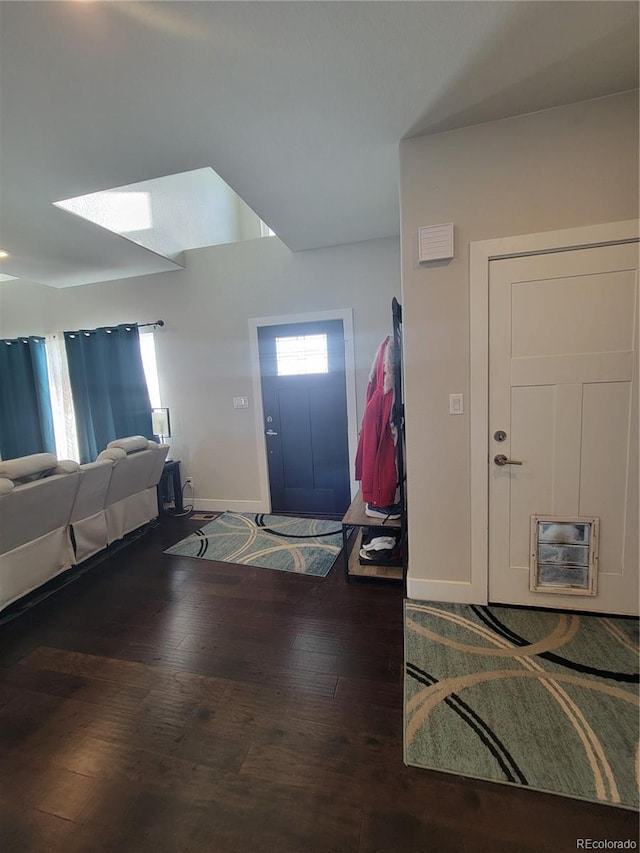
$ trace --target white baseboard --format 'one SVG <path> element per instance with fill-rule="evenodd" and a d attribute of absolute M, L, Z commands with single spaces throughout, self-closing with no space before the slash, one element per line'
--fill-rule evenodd
<path fill-rule="evenodd" d="M 415 579 L 407 576 L 407 598 L 425 601 L 434 601 L 482 605 L 487 603 L 486 590 L 484 595 L 469 582 L 448 581 L 424 579 Z"/>
<path fill-rule="evenodd" d="M 265 513 L 269 511 L 259 500 L 252 501 L 232 500 L 204 499 L 196 499 L 194 502 L 194 509 L 198 511 L 206 511 L 219 512 L 230 511 L 252 513 Z"/>

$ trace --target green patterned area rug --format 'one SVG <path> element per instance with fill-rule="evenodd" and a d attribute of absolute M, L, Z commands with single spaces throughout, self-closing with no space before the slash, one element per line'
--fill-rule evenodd
<path fill-rule="evenodd" d="M 247 565 L 321 577 L 328 574 L 342 548 L 342 532 L 340 522 L 265 514 L 247 514 L 226 512 L 216 519 L 170 548 L 165 553 Z"/>
<path fill-rule="evenodd" d="M 405 601 L 405 764 L 504 783 L 632 809 L 638 809 L 639 763 L 638 620 L 494 606 L 489 607 Z"/>

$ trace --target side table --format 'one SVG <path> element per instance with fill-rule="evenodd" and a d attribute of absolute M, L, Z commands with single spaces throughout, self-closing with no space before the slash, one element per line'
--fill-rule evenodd
<path fill-rule="evenodd" d="M 176 513 L 183 513 L 183 504 L 180 471 L 180 460 L 167 460 L 164 465 L 163 471 L 157 487 L 157 494 L 159 515 L 164 516 L 168 514 L 166 507 L 167 504 L 173 504 L 173 508 Z"/>

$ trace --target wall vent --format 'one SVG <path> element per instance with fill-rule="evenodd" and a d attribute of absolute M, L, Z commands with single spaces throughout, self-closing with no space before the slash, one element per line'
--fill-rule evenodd
<path fill-rule="evenodd" d="M 421 227 L 418 230 L 418 259 L 419 263 L 423 263 L 438 260 L 448 260 L 454 258 L 454 227 L 452 222 L 438 225 Z"/>

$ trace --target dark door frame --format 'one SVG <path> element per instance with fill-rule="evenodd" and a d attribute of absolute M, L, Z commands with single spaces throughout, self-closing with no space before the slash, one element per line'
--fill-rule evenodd
<path fill-rule="evenodd" d="M 358 427 L 357 422 L 353 314 L 352 309 L 337 309 L 333 310 L 290 315 L 255 318 L 248 319 L 250 338 L 251 370 L 253 383 L 254 417 L 260 489 L 261 512 L 271 513 L 271 503 L 267 457 L 267 449 L 264 432 L 263 407 L 258 340 L 258 328 L 268 326 L 334 320 L 342 320 L 345 339 L 345 375 L 346 389 L 351 497 L 355 496 L 358 486 L 354 479 L 354 462 L 357 446 Z"/>

